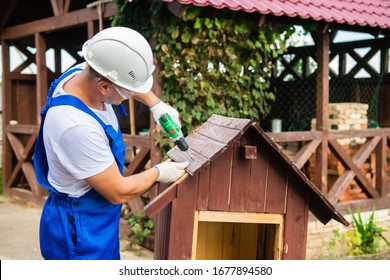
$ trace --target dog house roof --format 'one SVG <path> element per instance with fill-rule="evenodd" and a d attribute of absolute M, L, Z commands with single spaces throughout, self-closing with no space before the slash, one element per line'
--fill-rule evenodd
<path fill-rule="evenodd" d="M 203 124 L 192 133 L 186 137 L 187 142 L 189 146 L 188 153 L 180 151 L 176 146 L 168 151 L 168 155 L 173 161 L 178 162 L 189 161 L 190 163 L 186 169 L 190 175 L 194 175 L 213 161 L 227 149 L 231 144 L 235 142 L 249 129 L 254 129 L 256 133 L 265 140 L 266 145 L 261 147 L 274 151 L 275 155 L 281 157 L 286 164 L 280 168 L 288 168 L 291 173 L 300 181 L 302 186 L 310 193 L 310 202 L 309 209 L 321 222 L 326 223 L 331 219 L 334 219 L 345 225 L 349 224 L 344 218 L 326 198 L 323 194 L 290 159 L 283 151 L 279 149 L 275 142 L 269 138 L 259 126 L 254 122 L 248 119 L 242 119 L 213 115 Z M 172 201 L 174 197 L 169 191 L 159 194 L 150 204 L 159 199 L 163 196 L 169 194 Z M 159 210 L 154 209 L 153 213 Z"/>

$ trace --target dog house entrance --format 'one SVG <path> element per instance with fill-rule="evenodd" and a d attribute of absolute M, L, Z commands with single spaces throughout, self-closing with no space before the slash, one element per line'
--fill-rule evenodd
<path fill-rule="evenodd" d="M 281 258 L 283 230 L 283 214 L 277 214 L 252 213 L 232 212 L 203 211 L 197 211 L 195 214 L 195 220 L 193 242 L 192 259 L 205 260 L 258 260 L 279 259 Z"/>

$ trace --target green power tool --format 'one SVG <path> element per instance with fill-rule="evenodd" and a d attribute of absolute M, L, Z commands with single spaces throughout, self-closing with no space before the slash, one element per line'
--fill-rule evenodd
<path fill-rule="evenodd" d="M 169 114 L 165 113 L 160 116 L 159 121 L 162 126 L 166 132 L 168 136 L 178 147 L 181 151 L 186 152 L 192 162 L 193 160 L 189 153 L 188 154 L 188 149 L 189 147 L 183 134 L 180 128 L 181 127 L 178 127 Z"/>

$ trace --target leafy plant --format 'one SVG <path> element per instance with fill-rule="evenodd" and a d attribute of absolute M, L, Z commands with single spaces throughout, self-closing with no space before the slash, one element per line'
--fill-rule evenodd
<path fill-rule="evenodd" d="M 374 214 L 374 208 L 371 214 L 367 223 L 364 223 L 361 216 L 360 207 L 358 207 L 356 216 L 349 208 L 349 212 L 352 216 L 355 229 L 349 231 L 344 235 L 347 241 L 347 245 L 352 248 L 351 249 L 348 254 L 351 255 L 376 254 L 378 250 L 380 241 L 383 240 L 388 247 L 390 244 L 386 238 L 382 234 L 385 230 L 382 228 L 377 226 L 375 221 Z"/>
<path fill-rule="evenodd" d="M 184 134 L 189 134 L 198 126 L 204 122 L 213 114 L 218 114 L 231 117 L 249 118 L 259 123 L 271 110 L 271 105 L 275 100 L 275 94 L 271 86 L 272 76 L 275 70 L 274 60 L 286 51 L 286 43 L 293 31 L 292 26 L 287 26 L 282 29 L 277 29 L 270 24 L 258 27 L 258 18 L 252 14 L 231 11 L 227 9 L 220 10 L 207 7 L 200 8 L 190 5 L 183 5 L 180 19 L 175 16 L 162 5 L 162 1 L 147 1 L 135 0 L 130 3 L 126 0 L 115 0 L 119 13 L 113 20 L 112 25 L 122 25 L 134 28 L 142 33 L 145 37 L 149 38 L 159 65 L 159 83 L 163 89 L 161 98 L 179 110 Z M 156 143 L 165 150 L 173 145 L 165 135 L 159 135 L 156 139 Z"/>
<path fill-rule="evenodd" d="M 129 239 L 130 237 L 130 242 L 128 247 L 131 249 L 135 249 L 135 245 L 140 246 L 141 246 L 147 237 L 151 235 L 154 227 L 154 225 L 153 221 L 148 218 L 145 214 L 144 212 L 140 212 L 134 216 L 130 217 L 128 220 L 128 222 L 130 226 L 130 232 L 128 235 Z M 141 252 L 138 248 L 136 252 L 139 255 Z"/>
<path fill-rule="evenodd" d="M 331 258 L 335 256 L 335 250 L 337 242 L 346 242 L 346 244 L 350 249 L 347 255 L 359 255 L 374 254 L 378 253 L 378 249 L 381 241 L 385 242 L 387 246 L 390 246 L 389 242 L 383 235 L 384 229 L 376 225 L 374 214 L 375 213 L 374 208 L 368 220 L 365 224 L 361 216 L 360 208 L 359 206 L 355 215 L 349 208 L 348 212 L 352 215 L 353 223 L 354 228 L 350 230 L 343 234 L 340 234 L 339 230 L 333 230 L 334 236 L 329 242 L 328 245 L 328 251 Z"/>

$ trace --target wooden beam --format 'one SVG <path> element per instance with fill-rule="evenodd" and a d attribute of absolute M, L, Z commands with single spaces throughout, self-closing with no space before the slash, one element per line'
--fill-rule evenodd
<path fill-rule="evenodd" d="M 375 173 L 376 174 L 375 179 L 375 186 L 381 197 L 385 197 L 389 191 L 387 188 L 386 181 L 386 177 L 387 155 L 387 137 L 382 137 L 380 142 L 375 151 L 376 158 Z"/>
<path fill-rule="evenodd" d="M 318 66 L 317 71 L 316 98 L 316 130 L 321 131 L 322 133 L 322 141 L 319 147 L 316 151 L 316 157 L 315 184 L 324 194 L 328 193 L 328 181 L 327 177 L 328 155 L 328 117 L 329 95 L 329 60 L 330 38 L 329 33 L 326 29 L 325 32 L 317 32 L 318 45 L 317 46 L 317 62 Z"/>
<path fill-rule="evenodd" d="M 0 19 L 0 29 L 1 31 L 6 24 L 10 16 L 11 14 L 12 16 L 13 11 L 18 5 L 20 0 L 14 0 L 12 1 L 4 1 L 4 3 L 7 2 L 5 5 L 6 5 L 6 9 L 5 7 L 6 12 L 4 14 L 2 10 L 2 16 Z M 4 5 L 0 6 L 3 7 L 3 6 Z"/>
<path fill-rule="evenodd" d="M 304 165 L 309 159 L 311 155 L 312 155 L 320 144 L 321 142 L 321 140 L 313 140 L 300 149 L 292 161 L 296 165 L 298 169 L 301 169 Z"/>
<path fill-rule="evenodd" d="M 236 212 L 211 211 L 199 211 L 198 216 L 198 220 L 204 222 L 218 222 L 241 223 L 247 223 L 268 224 L 281 224 L 283 221 L 283 214 L 261 213 Z"/>
<path fill-rule="evenodd" d="M 59 16 L 63 14 L 63 0 L 50 0 L 54 16 Z"/>
<path fill-rule="evenodd" d="M 329 143 L 331 144 L 329 147 L 334 153 L 338 160 L 343 164 L 346 169 L 348 169 L 353 172 L 355 179 L 358 184 L 362 189 L 362 191 L 366 193 L 369 197 L 375 198 L 379 198 L 380 194 L 374 189 L 370 183 L 365 177 L 362 173 L 360 169 L 359 170 L 360 166 L 357 166 L 356 163 L 361 163 L 363 157 L 359 158 L 355 156 L 354 159 L 356 158 L 359 159 L 358 162 L 354 161 L 349 158 L 349 156 L 341 146 L 336 140 L 330 140 Z"/>
<path fill-rule="evenodd" d="M 189 174 L 185 173 L 184 175 L 175 182 L 173 183 L 150 202 L 145 206 L 144 211 L 146 215 L 150 218 L 154 216 L 161 210 L 175 199 L 176 199 L 177 195 L 177 188 L 179 184 L 188 178 Z"/>
<path fill-rule="evenodd" d="M 2 135 L 6 135 L 6 128 L 12 116 L 12 109 L 13 105 L 12 98 L 12 83 L 10 69 L 10 46 L 6 40 L 2 40 L 2 70 L 3 68 L 2 77 Z M 3 185 L 5 186 L 11 175 L 12 169 L 13 158 L 12 154 L 11 147 L 7 138 L 3 136 L 2 143 L 2 171 Z M 3 191 L 7 192 L 9 190 L 4 187 Z"/>
<path fill-rule="evenodd" d="M 40 124 L 41 119 L 40 114 L 41 109 L 45 106 L 47 96 L 48 88 L 48 77 L 46 65 L 46 59 L 45 55 L 47 50 L 46 43 L 44 37 L 40 34 L 36 32 L 35 36 L 36 58 L 37 71 L 36 80 L 37 87 L 36 98 L 36 123 Z"/>
<path fill-rule="evenodd" d="M 40 33 L 59 30 L 68 28 L 80 25 L 85 24 L 90 21 L 98 20 L 99 16 L 96 10 L 85 8 L 59 16 L 55 16 L 11 27 L 5 28 L 2 35 L 2 40 L 15 39 L 33 35 L 36 33 Z M 117 6 L 113 3 L 108 3 L 105 8 L 103 15 L 103 18 L 108 18 L 115 15 L 117 12 Z"/>

